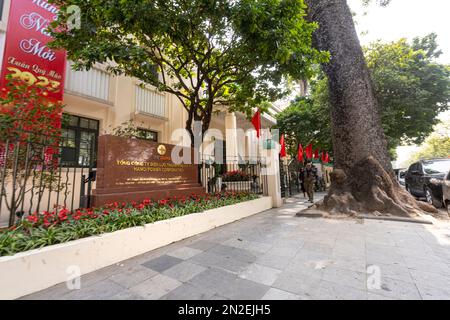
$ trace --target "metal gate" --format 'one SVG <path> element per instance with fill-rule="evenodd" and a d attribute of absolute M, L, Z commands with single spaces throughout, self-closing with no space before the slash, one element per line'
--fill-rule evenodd
<path fill-rule="evenodd" d="M 301 192 L 299 181 L 299 174 L 301 163 L 295 159 L 291 160 L 286 165 L 280 158 L 280 171 L 281 193 L 282 197 L 285 198 L 292 197 Z"/>
<path fill-rule="evenodd" d="M 86 155 L 80 157 L 77 161 L 78 166 L 64 162 L 62 147 L 64 137 L 52 137 L 24 131 L 20 131 L 10 135 L 3 135 L 0 139 L 0 225 L 13 226 L 18 219 L 22 219 L 36 212 L 50 212 L 64 207 L 70 211 L 91 206 L 91 193 L 95 179 L 95 161 L 96 139 L 89 141 L 84 141 L 88 148 Z"/>

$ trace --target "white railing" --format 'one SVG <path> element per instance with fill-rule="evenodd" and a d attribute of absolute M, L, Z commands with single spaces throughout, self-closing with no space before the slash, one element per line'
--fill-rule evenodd
<path fill-rule="evenodd" d="M 136 85 L 136 113 L 142 113 L 159 117 L 166 117 L 165 95 L 156 91 Z"/>
<path fill-rule="evenodd" d="M 93 68 L 88 71 L 72 71 L 70 62 L 68 62 L 66 76 L 65 90 L 71 93 L 79 94 L 83 96 L 90 97 L 98 99 L 105 101 L 109 101 L 110 95 L 110 80 L 111 76 L 107 72 L 94 68 Z"/>

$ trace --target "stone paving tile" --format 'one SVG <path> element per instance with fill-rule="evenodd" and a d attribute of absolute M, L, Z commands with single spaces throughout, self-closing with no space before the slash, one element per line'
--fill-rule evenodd
<path fill-rule="evenodd" d="M 225 256 L 221 255 L 211 252 L 204 252 L 204 253 L 197 255 L 187 261 L 206 267 L 210 267 L 227 270 L 228 272 L 238 273 L 244 270 L 248 267 L 251 263 Z"/>
<path fill-rule="evenodd" d="M 320 243 L 308 241 L 306 241 L 301 249 L 314 252 L 326 255 L 332 255 L 334 245 L 332 245 Z"/>
<path fill-rule="evenodd" d="M 275 288 L 271 288 L 263 297 L 262 300 L 301 300 L 300 296 L 281 290 Z"/>
<path fill-rule="evenodd" d="M 202 240 L 200 240 L 193 243 L 189 244 L 189 247 L 192 248 L 204 251 L 209 249 L 217 245 L 218 244 L 210 241 Z"/>
<path fill-rule="evenodd" d="M 19 299 L 20 300 L 56 300 L 61 299 L 61 297 L 71 292 L 67 287 L 67 283 L 62 283 L 45 290 L 40 291 L 30 295 L 25 296 Z"/>
<path fill-rule="evenodd" d="M 162 273 L 172 278 L 182 282 L 186 282 L 193 278 L 193 277 L 206 270 L 206 268 L 199 265 L 187 262 L 183 262 L 179 264 L 178 264 Z"/>
<path fill-rule="evenodd" d="M 127 289 L 108 279 L 107 279 L 102 281 L 97 282 L 89 286 L 82 286 L 80 290 L 74 290 L 67 294 L 62 296 L 61 299 L 66 300 L 106 300 L 111 298 L 116 295 L 121 293 Z"/>
<path fill-rule="evenodd" d="M 420 300 L 421 296 L 416 285 L 411 283 L 406 282 L 399 280 L 383 277 L 381 280 L 381 287 L 376 289 L 368 289 L 368 292 L 392 298 L 399 300 Z"/>
<path fill-rule="evenodd" d="M 306 261 L 313 260 L 332 260 L 332 255 L 327 254 L 319 252 L 312 251 L 301 248 L 303 249 L 299 250 L 297 254 L 295 255 L 294 260 L 303 261 L 308 260 Z"/>
<path fill-rule="evenodd" d="M 212 291 L 216 293 L 223 292 L 230 283 L 237 279 L 236 275 L 226 271 L 218 269 L 212 268 L 204 271 L 193 278 L 189 281 L 189 283 L 199 288 L 204 288 Z"/>
<path fill-rule="evenodd" d="M 303 260 L 293 259 L 289 264 L 284 270 L 285 272 L 289 272 L 298 274 L 302 274 L 304 276 L 309 276 L 309 275 L 320 278 L 323 276 L 323 273 L 326 268 L 332 265 L 333 262 L 330 260 Z"/>
<path fill-rule="evenodd" d="M 186 260 L 193 257 L 194 256 L 203 252 L 204 251 L 188 247 L 182 247 L 167 253 L 168 256 L 170 256 L 184 260 Z"/>
<path fill-rule="evenodd" d="M 103 281 L 109 278 L 110 276 L 123 272 L 124 263 L 120 263 L 119 264 L 115 264 L 101 269 L 95 272 L 89 273 L 82 276 L 80 280 L 81 281 L 81 285 L 85 287 L 88 286 L 92 285 L 98 282 Z"/>
<path fill-rule="evenodd" d="M 215 294 L 212 290 L 200 289 L 190 284 L 183 284 L 175 289 L 159 299 L 162 300 L 210 300 Z"/>
<path fill-rule="evenodd" d="M 319 277 L 308 275 L 310 276 L 303 275 L 299 273 L 283 272 L 278 278 L 272 286 L 273 287 L 279 289 L 296 294 L 302 296 L 311 297 L 317 289 L 322 279 Z"/>
<path fill-rule="evenodd" d="M 280 256 L 287 258 L 294 258 L 301 248 L 299 246 L 298 248 L 294 247 L 275 246 L 266 253 L 270 254 Z"/>
<path fill-rule="evenodd" d="M 270 286 L 275 282 L 278 277 L 282 272 L 282 271 L 268 267 L 256 264 L 252 264 L 244 271 L 239 274 L 239 277 L 243 279 L 250 280 L 254 282 Z"/>
<path fill-rule="evenodd" d="M 378 264 L 376 265 L 368 265 L 368 267 L 374 266 L 379 268 L 380 274 L 382 278 L 385 277 L 400 280 L 405 282 L 414 283 L 414 280 L 411 275 L 410 270 L 406 266 L 402 265 L 391 264 L 387 265 L 382 264 Z"/>
<path fill-rule="evenodd" d="M 427 283 L 419 282 L 416 285 L 423 300 L 450 300 L 450 287 L 441 285 L 440 287 L 435 286 L 431 286 Z"/>
<path fill-rule="evenodd" d="M 366 274 L 353 271 L 332 266 L 326 268 L 323 272 L 323 277 L 322 275 L 323 280 L 334 283 L 338 285 L 344 285 L 358 290 L 365 291 L 367 288 L 367 283 Z"/>
<path fill-rule="evenodd" d="M 378 246 L 374 247 L 369 247 L 368 245 L 366 253 L 367 264 L 371 264 L 375 265 L 379 264 L 390 265 L 388 264 L 402 265 L 406 266 L 405 260 L 400 254 L 395 251 L 395 247 L 386 246 L 382 247 Z"/>
<path fill-rule="evenodd" d="M 331 282 L 324 280 L 322 280 L 319 285 L 318 289 L 313 294 L 314 299 L 319 300 L 367 300 L 367 292 L 363 290 L 359 290 L 348 286 Z"/>
<path fill-rule="evenodd" d="M 227 258 L 231 258 L 237 260 L 244 261 L 242 262 L 252 263 L 256 261 L 257 257 L 259 254 L 258 253 L 243 249 L 228 246 L 220 245 L 219 245 L 214 247 L 207 251 L 207 253 L 212 253 L 217 254 L 223 256 Z"/>
<path fill-rule="evenodd" d="M 447 277 L 450 277 L 450 266 L 440 260 L 431 260 L 421 259 L 418 257 L 413 258 L 411 257 L 405 257 L 405 262 L 408 268 L 413 270 L 426 272 L 430 272 L 440 274 Z"/>
<path fill-rule="evenodd" d="M 249 241 L 245 242 L 245 246 L 244 249 L 248 250 L 253 252 L 260 253 L 264 254 L 268 252 L 273 246 L 272 244 L 262 243 L 257 242 L 253 241 Z"/>
<path fill-rule="evenodd" d="M 366 273 L 367 271 L 367 263 L 365 258 L 361 258 L 360 256 L 342 256 L 338 257 L 334 257 L 333 260 L 333 266 L 334 266 L 338 268 L 347 270 L 358 273 Z"/>
<path fill-rule="evenodd" d="M 228 246 L 242 249 L 245 249 L 249 242 L 249 241 L 244 240 L 239 238 L 230 238 L 222 244 Z"/>
<path fill-rule="evenodd" d="M 409 271 L 414 282 L 417 283 L 426 283 L 427 285 L 428 286 L 438 288 L 450 288 L 450 278 L 438 273 L 424 271 L 420 271 L 411 269 Z"/>
<path fill-rule="evenodd" d="M 157 272 L 151 269 L 139 265 L 135 265 L 127 268 L 124 268 L 123 272 L 112 275 L 109 279 L 125 288 L 130 288 L 158 274 Z"/>
<path fill-rule="evenodd" d="M 209 299 L 212 300 L 220 300 L 224 301 L 229 300 L 231 299 L 226 298 L 216 294 L 216 295 L 213 296 Z"/>
<path fill-rule="evenodd" d="M 271 287 L 264 285 L 251 281 L 243 279 L 238 278 L 226 285 L 222 290 L 217 293 L 232 300 L 260 300 L 267 292 Z"/>
<path fill-rule="evenodd" d="M 122 291 L 108 298 L 108 300 L 146 300 L 141 296 L 136 294 L 128 290 L 124 290 L 126 291 Z"/>
<path fill-rule="evenodd" d="M 159 274 L 129 289 L 132 293 L 142 297 L 148 300 L 156 300 L 166 295 L 178 287 L 182 285 L 182 283 L 176 280 L 171 278 L 164 275 Z"/>
<path fill-rule="evenodd" d="M 369 292 L 367 294 L 368 300 L 396 300 L 396 299 L 385 296 L 380 295 Z"/>
<path fill-rule="evenodd" d="M 264 254 L 260 256 L 259 256 L 255 262 L 258 264 L 262 265 L 276 269 L 283 270 L 287 267 L 292 259 L 293 258 L 288 258 L 271 254 Z"/>
<path fill-rule="evenodd" d="M 143 266 L 158 272 L 162 272 L 182 262 L 184 260 L 166 255 L 164 255 L 146 262 L 142 264 Z"/>

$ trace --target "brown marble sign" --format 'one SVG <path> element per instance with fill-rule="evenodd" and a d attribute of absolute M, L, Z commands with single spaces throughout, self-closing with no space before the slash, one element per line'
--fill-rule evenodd
<path fill-rule="evenodd" d="M 193 193 L 202 194 L 204 190 L 198 182 L 198 166 L 193 164 L 176 164 L 172 159 L 172 152 L 175 147 L 174 145 L 162 144 L 140 139 L 126 138 L 109 135 L 99 137 L 99 142 L 97 166 L 97 177 L 96 188 L 93 193 L 93 201 L 95 206 L 99 206 L 116 201 L 121 202 L 141 201 L 145 199 L 152 199 L 157 200 L 173 196 L 189 195 Z M 183 148 L 183 153 L 189 152 L 193 160 L 193 152 L 191 148 Z"/>

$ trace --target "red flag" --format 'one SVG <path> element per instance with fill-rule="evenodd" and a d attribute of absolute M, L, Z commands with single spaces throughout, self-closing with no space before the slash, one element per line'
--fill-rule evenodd
<path fill-rule="evenodd" d="M 326 155 L 324 151 L 322 151 L 321 156 L 321 161 L 324 163 L 326 163 Z"/>
<path fill-rule="evenodd" d="M 298 151 L 298 161 L 303 162 L 304 162 L 304 157 L 303 153 L 304 153 L 302 145 L 300 143 Z"/>
<path fill-rule="evenodd" d="M 319 159 L 319 149 L 315 149 L 314 155 L 314 159 Z"/>
<path fill-rule="evenodd" d="M 253 117 L 251 121 L 257 133 L 257 138 L 259 139 L 261 135 L 261 114 L 259 109 Z"/>
<path fill-rule="evenodd" d="M 280 154 L 282 158 L 287 157 L 286 147 L 285 142 L 285 138 L 284 133 L 281 137 L 280 141 L 281 149 Z"/>
<path fill-rule="evenodd" d="M 309 144 L 305 150 L 306 154 L 306 158 L 308 159 L 312 159 L 313 155 L 313 147 L 311 143 L 310 146 Z"/>
<path fill-rule="evenodd" d="M 325 162 L 328 163 L 330 162 L 330 159 L 328 151 L 326 154 L 326 158 Z"/>

